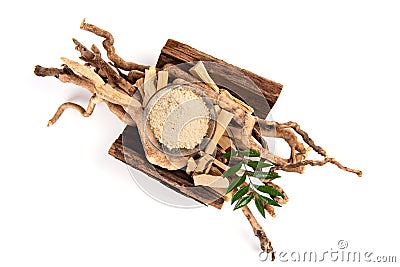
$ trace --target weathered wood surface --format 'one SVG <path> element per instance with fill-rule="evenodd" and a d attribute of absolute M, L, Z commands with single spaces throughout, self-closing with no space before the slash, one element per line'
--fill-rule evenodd
<path fill-rule="evenodd" d="M 167 64 L 176 64 L 199 61 L 204 61 L 208 72 L 217 85 L 227 88 L 232 93 L 240 97 L 249 105 L 253 107 L 257 116 L 261 118 L 265 118 L 277 100 L 282 89 L 283 85 L 262 77 L 247 70 L 239 68 L 189 46 L 174 40 L 169 39 L 161 51 L 156 67 L 160 68 Z M 249 78 L 243 78 L 247 76 Z"/>
<path fill-rule="evenodd" d="M 183 171 L 179 170 L 175 171 L 170 171 L 151 164 L 146 159 L 137 128 L 134 126 L 127 126 L 124 131 L 114 143 L 109 150 L 109 154 L 121 161 L 124 162 L 134 168 L 139 170 L 160 182 L 170 188 L 185 196 L 190 197 L 204 204 L 213 206 L 219 209 L 222 207 L 224 200 L 220 194 L 210 188 L 201 186 L 194 186 L 193 179 Z"/>

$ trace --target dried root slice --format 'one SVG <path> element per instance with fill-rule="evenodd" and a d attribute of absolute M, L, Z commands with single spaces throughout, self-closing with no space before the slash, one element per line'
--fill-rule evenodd
<path fill-rule="evenodd" d="M 193 176 L 194 184 L 195 186 L 199 186 L 199 185 L 212 187 L 217 188 L 226 188 L 229 186 L 229 182 L 227 178 L 224 178 L 220 176 L 216 176 L 207 174 L 201 174 L 199 175 L 195 175 Z"/>
<path fill-rule="evenodd" d="M 225 171 L 228 170 L 229 167 L 217 159 L 215 158 L 214 157 L 213 164 Z"/>
<path fill-rule="evenodd" d="M 156 70 L 154 66 L 153 66 L 148 69 L 145 70 L 145 75 L 143 87 L 144 96 L 142 105 L 145 106 L 149 100 L 154 94 L 157 91 L 155 81 L 156 83 Z"/>
<path fill-rule="evenodd" d="M 60 59 L 70 68 L 74 71 L 85 77 L 89 79 L 94 83 L 95 87 L 95 91 L 98 96 L 103 99 L 109 102 L 126 107 L 131 106 L 129 105 L 136 106 L 141 106 L 141 104 L 135 99 L 131 97 L 127 94 L 121 91 L 116 90 L 109 85 L 110 84 L 105 83 L 101 77 L 88 67 L 80 64 L 72 60 L 65 58 Z"/>
<path fill-rule="evenodd" d="M 194 159 L 192 158 L 194 157 L 190 157 L 188 160 L 186 168 L 186 172 L 189 176 L 192 172 L 194 172 L 197 166 L 197 165 Z"/>
<path fill-rule="evenodd" d="M 216 127 L 215 132 L 211 140 L 207 146 L 205 150 L 205 153 L 209 154 L 213 154 L 214 150 L 215 152 L 216 144 L 217 144 L 224 133 L 227 127 L 234 116 L 234 114 L 222 109 L 219 114 L 217 118 L 217 123 Z"/>
<path fill-rule="evenodd" d="M 157 76 L 157 90 L 159 90 L 164 87 L 168 85 L 168 71 L 158 71 Z"/>
<path fill-rule="evenodd" d="M 214 159 L 212 156 L 206 153 L 204 153 L 197 161 L 196 159 L 196 163 L 197 165 L 195 171 L 196 173 L 200 173 L 207 169 L 212 163 Z"/>
<path fill-rule="evenodd" d="M 193 75 L 201 80 L 209 86 L 218 93 L 220 92 L 220 89 L 219 88 L 212 79 L 209 74 L 204 65 L 202 61 L 199 61 L 196 65 L 189 70 L 189 72 L 193 74 Z"/>
<path fill-rule="evenodd" d="M 140 93 L 142 99 L 144 98 L 145 94 L 143 86 L 144 82 L 144 78 L 141 78 L 136 81 L 136 85 Z"/>
<path fill-rule="evenodd" d="M 223 135 L 218 142 L 218 146 L 219 144 L 223 150 L 226 150 L 232 146 L 232 143 L 229 137 L 225 135 Z"/>

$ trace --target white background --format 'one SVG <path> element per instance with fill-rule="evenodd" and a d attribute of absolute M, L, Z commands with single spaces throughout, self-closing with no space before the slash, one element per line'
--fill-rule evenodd
<path fill-rule="evenodd" d="M 400 50 L 398 1 L 246 1 L 221 3 L 217 1 L 176 2 L 172 1 L 92 1 L 11 1 L 2 5 L 1 26 L 1 95 L 0 114 L 1 118 L 0 213 L 0 266 L 119 266 L 219 266 L 266 266 L 268 262 L 260 262 L 258 242 L 241 211 L 233 212 L 228 204 L 221 212 L 213 208 L 179 209 L 160 204 L 147 196 L 136 186 L 125 165 L 108 155 L 108 148 L 124 127 L 101 103 L 91 118 L 83 118 L 75 111 L 67 111 L 53 127 L 46 128 L 47 121 L 62 102 L 72 101 L 86 106 L 89 94 L 76 86 L 63 84 L 53 78 L 38 78 L 33 75 L 34 65 L 60 66 L 60 55 L 78 59 L 71 38 L 76 37 L 89 47 L 93 42 L 101 47 L 101 39 L 79 29 L 82 18 L 114 33 L 116 50 L 123 58 L 146 64 L 154 64 L 165 41 L 172 38 L 285 85 L 273 112 L 274 119 L 282 122 L 290 120 L 297 121 L 329 154 L 345 164 L 364 171 L 363 178 L 341 171 L 333 166 L 309 168 L 304 175 L 284 173 L 279 183 L 289 195 L 291 201 L 277 211 L 277 218 L 259 219 L 277 251 L 332 251 L 340 238 L 349 242 L 349 251 L 371 251 L 378 255 L 396 255 L 399 262 L 398 198 L 399 184 L 398 98 Z M 287 148 L 278 143 L 279 151 Z M 334 265 L 328 259 L 323 265 Z"/>

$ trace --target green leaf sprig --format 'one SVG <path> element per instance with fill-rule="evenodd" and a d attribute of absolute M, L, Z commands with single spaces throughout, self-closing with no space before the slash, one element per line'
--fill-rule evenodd
<path fill-rule="evenodd" d="M 281 192 L 270 186 L 266 185 L 257 185 L 253 183 L 251 177 L 262 179 L 275 179 L 281 177 L 276 173 L 272 172 L 269 170 L 266 172 L 261 170 L 265 168 L 272 167 L 272 164 L 266 162 L 250 159 L 261 155 L 258 152 L 253 150 L 247 150 L 237 151 L 233 150 L 226 153 L 221 157 L 228 158 L 236 156 L 241 156 L 243 159 L 238 163 L 232 166 L 224 172 L 223 177 L 230 177 L 235 175 L 238 176 L 231 181 L 226 191 L 226 194 L 236 189 L 236 191 L 231 200 L 231 205 L 235 204 L 234 210 L 241 208 L 249 204 L 253 199 L 257 209 L 265 219 L 265 204 L 281 207 L 274 199 L 274 197 L 284 197 Z M 253 169 L 253 171 L 245 170 L 241 170 L 244 165 Z M 236 174 L 240 171 L 244 172 L 239 176 Z M 246 180 L 248 180 L 248 185 L 244 184 Z"/>

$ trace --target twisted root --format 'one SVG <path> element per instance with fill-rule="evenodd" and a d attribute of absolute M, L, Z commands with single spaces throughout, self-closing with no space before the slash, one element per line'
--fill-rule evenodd
<path fill-rule="evenodd" d="M 150 66 L 148 66 L 143 65 L 132 62 L 128 62 L 124 60 L 118 55 L 116 54 L 114 46 L 114 39 L 111 33 L 96 26 L 85 22 L 84 18 L 80 26 L 81 29 L 91 32 L 98 36 L 105 38 L 103 42 L 103 46 L 104 48 L 107 52 L 107 56 L 115 65 L 118 68 L 129 71 L 133 70 L 137 70 L 142 72 Z"/>
<path fill-rule="evenodd" d="M 92 114 L 94 109 L 96 105 L 102 101 L 102 99 L 95 94 L 89 99 L 89 101 L 88 106 L 86 110 L 81 106 L 77 104 L 69 102 L 67 102 L 61 105 L 57 110 L 55 114 L 49 121 L 47 125 L 48 126 L 50 126 L 54 124 L 59 118 L 65 110 L 69 108 L 77 110 L 83 117 L 88 117 Z"/>
<path fill-rule="evenodd" d="M 52 76 L 64 83 L 71 83 L 84 88 L 88 90 L 92 95 L 95 93 L 95 87 L 93 82 L 85 77 L 75 74 L 71 69 L 64 65 L 62 69 L 54 68 L 46 68 L 39 65 L 35 65 L 34 74 L 41 77 Z M 126 113 L 122 106 L 109 102 L 104 100 L 108 107 L 110 111 L 116 115 L 118 119 L 125 123 L 129 125 L 135 124 L 130 115 Z M 79 108 L 80 106 L 73 103 L 68 104 L 66 103 L 59 107 L 59 109 L 55 114 L 61 112 L 55 120 L 49 126 L 55 122 L 63 112 L 59 111 L 60 109 L 64 110 L 69 107 L 78 110 L 82 115 L 82 109 Z M 50 120 L 51 122 L 54 117 Z"/>

